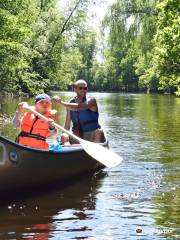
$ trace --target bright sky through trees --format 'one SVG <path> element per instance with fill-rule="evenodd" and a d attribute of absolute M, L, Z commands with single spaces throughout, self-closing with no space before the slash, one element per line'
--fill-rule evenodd
<path fill-rule="evenodd" d="M 96 29 L 97 30 L 100 26 L 100 24 L 108 10 L 108 7 L 112 5 L 117 0 L 99 0 L 95 1 L 95 5 L 94 3 L 90 4 L 88 9 L 89 13 L 88 12 L 89 20 L 89 25 Z M 69 0 L 59 0 L 59 4 L 60 8 L 65 9 L 69 4 Z"/>

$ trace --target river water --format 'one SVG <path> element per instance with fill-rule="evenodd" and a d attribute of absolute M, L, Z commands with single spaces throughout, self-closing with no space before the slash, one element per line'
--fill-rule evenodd
<path fill-rule="evenodd" d="M 180 98 L 168 95 L 125 94 L 105 93 L 93 93 L 90 95 L 96 97 L 99 106 L 100 120 L 106 132 L 112 150 L 124 158 L 122 164 L 115 168 L 105 169 L 89 177 L 73 182 L 64 188 L 41 194 L 16 201 L 12 199 L 0 207 L 0 239 L 31 239 L 42 240 L 75 239 L 106 240 L 129 239 L 147 240 L 156 239 L 180 239 L 180 141 Z M 1 99 L 0 108 L 0 134 L 14 140 L 17 131 L 10 124 L 18 102 L 23 99 L 11 99 Z M 66 100 L 72 98 L 72 93 L 61 92 L 57 94 Z M 60 106 L 60 124 L 64 122 L 65 110 Z M 32 98 L 27 101 L 32 104 Z"/>

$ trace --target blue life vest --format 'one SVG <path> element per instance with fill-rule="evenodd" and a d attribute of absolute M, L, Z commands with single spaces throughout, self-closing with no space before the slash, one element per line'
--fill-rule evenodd
<path fill-rule="evenodd" d="M 70 111 L 71 119 L 72 123 L 73 121 L 73 126 L 72 131 L 75 132 L 76 132 L 77 126 L 78 128 L 79 126 L 81 134 L 83 132 L 87 132 L 95 130 L 101 127 L 98 122 L 99 115 L 98 111 L 96 112 L 94 112 L 89 109 L 84 109 L 86 110 L 74 111 Z M 76 98 L 74 98 L 70 100 L 70 103 L 76 103 Z M 88 102 L 87 101 L 87 99 L 85 97 L 82 101 L 82 103 Z"/>

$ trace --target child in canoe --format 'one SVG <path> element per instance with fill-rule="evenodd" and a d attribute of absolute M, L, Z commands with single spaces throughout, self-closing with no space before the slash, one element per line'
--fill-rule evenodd
<path fill-rule="evenodd" d="M 26 146 L 43 150 L 47 150 L 49 149 L 49 145 L 46 140 L 52 136 L 57 134 L 57 130 L 54 125 L 53 123 L 58 121 L 58 115 L 56 110 L 52 110 L 51 107 L 51 97 L 46 94 L 40 94 L 36 96 L 35 101 L 35 105 L 33 106 L 34 110 L 35 110 L 43 115 L 50 120 L 48 122 L 38 117 L 33 113 L 30 111 L 23 114 L 24 112 L 24 106 L 25 102 L 22 102 L 18 104 L 18 108 L 15 115 L 13 119 L 13 126 L 16 128 L 20 128 L 20 132 L 17 138 L 17 142 L 22 145 Z"/>

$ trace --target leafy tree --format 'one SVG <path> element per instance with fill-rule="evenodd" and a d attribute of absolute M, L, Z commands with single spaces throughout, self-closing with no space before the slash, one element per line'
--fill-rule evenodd
<path fill-rule="evenodd" d="M 95 55 L 95 50 L 96 38 L 95 40 L 96 35 L 93 31 L 89 30 L 90 31 L 86 31 L 81 35 L 79 36 L 78 41 L 78 48 L 80 53 L 82 57 L 82 64 L 80 68 L 79 69 L 79 73 L 77 77 L 77 78 L 86 79 L 87 82 L 89 87 L 91 88 L 93 84 L 92 85 L 93 74 L 92 76 L 92 71 L 93 63 Z"/>
<path fill-rule="evenodd" d="M 30 25 L 35 21 L 36 15 L 36 4 L 35 0 L 28 1 L 26 0 L 21 0 L 13 1 L 7 0 L 6 2 L 2 1 L 0 3 L 0 26 L 1 30 L 0 35 L 0 62 L 1 90 L 9 91 L 13 91 L 15 92 L 19 90 L 28 90 L 27 86 L 31 84 L 32 79 L 36 76 L 36 73 L 32 71 L 31 66 L 31 61 L 33 53 L 30 47 L 30 42 L 33 35 Z"/>
<path fill-rule="evenodd" d="M 118 0 L 111 8 L 109 13 L 104 22 L 105 27 L 109 30 L 109 36 L 106 50 L 104 55 L 105 57 L 104 65 L 106 74 L 106 82 L 108 80 L 110 89 L 118 90 L 123 88 L 135 91 L 140 90 L 169 92 L 179 94 L 180 85 L 179 72 L 179 59 L 178 55 L 179 51 L 179 12 L 180 8 L 177 0 L 150 0 L 152 1 L 132 0 L 128 1 L 122 0 Z M 128 26 L 128 19 L 133 19 L 132 23 Z"/>
<path fill-rule="evenodd" d="M 33 95 L 40 91 L 47 91 L 60 85 L 59 89 L 65 88 L 68 84 L 76 78 L 82 66 L 82 46 L 77 46 L 77 39 L 83 36 L 82 33 L 84 29 L 88 1 L 77 0 L 72 1 L 66 12 L 62 12 L 61 9 L 57 8 L 57 0 L 10 0 L 4 1 L 0 0 L 0 25 L 1 29 L 0 38 L 0 67 L 1 85 L 0 90 L 11 91 L 15 92 L 20 91 L 26 92 Z M 86 38 L 84 34 L 84 39 Z"/>
<path fill-rule="evenodd" d="M 159 2 L 156 7 L 157 11 L 159 12 L 157 24 L 157 32 L 154 38 L 154 47 L 152 51 L 153 57 L 152 61 L 152 65 L 150 69 L 150 77 L 152 72 L 157 76 L 159 83 L 159 89 L 168 92 L 172 93 L 176 92 L 176 94 L 180 94 L 180 79 L 179 75 L 180 69 L 179 53 L 180 49 L 179 41 L 180 37 L 180 23 L 179 25 L 180 19 L 179 13 L 180 11 L 180 7 L 177 0 L 164 0 Z"/>
<path fill-rule="evenodd" d="M 48 91 L 52 89 L 67 89 L 77 78 L 86 78 L 91 89 L 96 89 L 114 91 L 133 91 L 146 90 L 147 92 L 156 91 L 175 93 L 180 96 L 179 59 L 179 24 L 180 20 L 179 13 L 180 7 L 177 0 L 119 0 L 111 6 L 108 13 L 103 22 L 104 32 L 102 44 L 104 45 L 103 58 L 103 62 L 99 63 L 95 56 L 98 50 L 98 43 L 96 43 L 96 33 L 88 27 L 87 21 L 87 11 L 90 1 L 76 0 L 70 0 L 65 12 L 57 6 L 58 0 L 0 0 L 0 26 L 1 30 L 0 35 L 0 90 L 15 92 L 22 91 L 33 95 L 41 91 Z"/>

